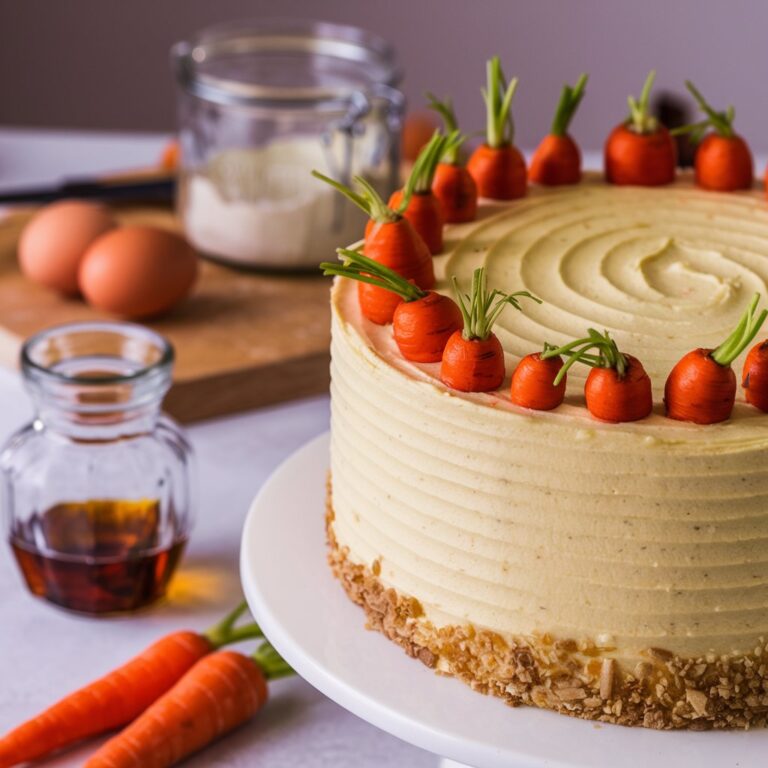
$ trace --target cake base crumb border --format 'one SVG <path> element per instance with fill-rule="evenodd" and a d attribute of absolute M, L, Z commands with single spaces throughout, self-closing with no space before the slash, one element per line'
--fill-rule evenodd
<path fill-rule="evenodd" d="M 384 585 L 380 578 L 381 567 L 378 559 L 369 566 L 352 562 L 348 549 L 338 543 L 333 527 L 334 517 L 330 476 L 327 489 L 326 520 L 329 565 L 351 600 L 365 609 L 367 628 L 380 632 L 403 648 L 406 653 L 440 674 L 456 677 L 477 691 L 502 698 L 510 706 L 530 705 L 593 721 L 668 730 L 751 729 L 768 724 L 768 645 L 763 641 L 748 655 L 681 658 L 661 648 L 649 648 L 632 670 L 622 669 L 619 663 L 594 643 L 539 635 L 508 639 L 495 632 L 468 625 L 434 626 L 426 617 L 419 601 Z"/>

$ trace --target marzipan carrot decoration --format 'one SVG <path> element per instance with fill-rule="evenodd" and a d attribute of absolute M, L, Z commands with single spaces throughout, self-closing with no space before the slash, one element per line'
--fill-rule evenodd
<path fill-rule="evenodd" d="M 266 641 L 251 658 L 235 651 L 221 651 L 204 657 L 174 686 L 120 733 L 105 743 L 85 764 L 85 768 L 169 768 L 247 721 L 263 707 L 268 696 L 267 681 L 292 674 L 291 669 Z"/>
<path fill-rule="evenodd" d="M 768 340 L 756 344 L 749 352 L 745 361 L 742 373 L 742 384 L 747 402 L 764 412 L 768 412 Z"/>
<path fill-rule="evenodd" d="M 448 223 L 462 223 L 472 221 L 476 218 L 477 212 L 478 193 L 477 184 L 459 157 L 461 141 L 457 141 L 446 150 L 437 166 L 432 185 L 432 190 L 440 203 L 444 219 Z M 446 133 L 451 134 L 458 131 L 458 124 L 452 104 L 449 99 L 441 101 L 431 94 L 427 94 L 429 106 L 442 116 Z"/>
<path fill-rule="evenodd" d="M 364 252 L 366 256 L 392 269 L 408 280 L 413 280 L 421 289 L 428 290 L 434 287 L 435 281 L 432 257 L 428 248 L 411 223 L 402 214 L 409 201 L 407 193 L 397 210 L 390 209 L 369 182 L 357 175 L 354 179 L 361 192 L 356 192 L 342 184 L 316 171 L 312 171 L 315 177 L 331 185 L 367 214 L 369 218 L 365 233 Z"/>
<path fill-rule="evenodd" d="M 404 189 L 395 191 L 389 199 L 389 207 L 394 210 L 402 210 L 402 215 L 411 222 L 414 228 L 422 238 L 433 255 L 441 252 L 443 248 L 443 234 L 444 218 L 440 203 L 432 190 L 433 179 L 440 159 L 446 151 L 459 146 L 463 139 L 457 131 L 445 136 L 437 131 L 419 154 Z M 407 201 L 401 209 L 404 199 Z"/>
<path fill-rule="evenodd" d="M 690 133 L 692 142 L 698 145 L 695 156 L 694 167 L 696 184 L 703 188 L 718 191 L 732 191 L 751 188 L 753 183 L 753 163 L 751 151 L 745 140 L 733 130 L 735 111 L 733 107 L 729 107 L 723 112 L 717 112 L 711 107 L 691 81 L 686 81 L 686 86 L 706 117 L 700 122 L 673 130 L 672 135 Z"/>
<path fill-rule="evenodd" d="M 551 186 L 575 184 L 581 180 L 581 154 L 578 146 L 567 130 L 583 97 L 588 77 L 582 73 L 574 86 L 564 85 L 550 132 L 541 142 L 533 155 L 529 170 L 529 180 L 539 184 Z"/>
<path fill-rule="evenodd" d="M 753 340 L 768 315 L 768 309 L 755 314 L 761 295 L 755 294 L 735 329 L 722 344 L 715 349 L 698 348 L 688 353 L 674 366 L 666 381 L 664 399 L 667 416 L 674 419 L 702 424 L 710 424 L 725 421 L 730 417 L 734 405 L 737 386 L 736 377 L 731 365 Z"/>
<path fill-rule="evenodd" d="M 458 330 L 451 335 L 443 352 L 440 376 L 443 383 L 456 390 L 468 392 L 486 392 L 498 389 L 502 384 L 505 374 L 504 353 L 500 342 L 491 329 L 505 307 L 511 304 L 516 310 L 521 310 L 519 298 L 529 298 L 541 304 L 541 300 L 524 290 L 508 294 L 495 289 L 491 291 L 487 290 L 485 268 L 481 267 L 474 271 L 470 294 L 462 294 L 454 276 L 453 283 L 463 319 L 463 330 Z"/>
<path fill-rule="evenodd" d="M 590 327 L 587 336 L 558 348 L 550 348 L 541 354 L 544 360 L 564 355 L 568 358 L 552 382 L 557 387 L 564 379 L 569 369 L 578 361 L 592 367 L 585 384 L 585 397 L 588 410 L 597 419 L 617 423 L 641 420 L 652 412 L 652 388 L 650 379 L 639 360 L 632 356 L 621 352 L 607 331 L 602 334 Z"/>
<path fill-rule="evenodd" d="M 486 140 L 471 155 L 467 167 L 476 182 L 480 196 L 497 200 L 508 200 L 523 197 L 527 191 L 527 172 L 524 157 L 514 145 L 514 126 L 511 113 L 511 105 L 518 83 L 517 77 L 507 83 L 503 74 L 499 58 L 495 56 L 487 62 L 487 86 L 482 91 L 487 114 Z"/>
<path fill-rule="evenodd" d="M 451 298 L 432 291 L 424 291 L 391 270 L 366 257 L 357 251 L 339 249 L 338 253 L 344 259 L 344 263 L 323 262 L 320 266 L 325 275 L 337 275 L 359 281 L 359 303 L 364 316 L 376 324 L 389 310 L 389 305 L 380 307 L 381 297 L 385 291 L 397 299 L 393 320 L 393 336 L 403 357 L 410 361 L 426 363 L 440 361 L 445 345 L 452 334 L 463 327 L 463 318 L 458 306 Z M 377 289 L 376 293 L 371 293 L 372 287 Z"/>
<path fill-rule="evenodd" d="M 133 720 L 157 699 L 171 689 L 195 664 L 214 650 L 232 642 L 263 636 L 257 624 L 234 626 L 247 607 L 244 602 L 221 622 L 202 634 L 188 631 L 175 632 L 159 640 L 130 661 L 107 675 L 66 697 L 39 715 L 0 738 L 0 767 L 4 768 L 31 761 L 87 738 L 122 726 Z"/>
<path fill-rule="evenodd" d="M 542 355 L 555 348 L 545 343 L 543 352 L 526 355 L 520 361 L 512 375 L 510 391 L 510 398 L 513 403 L 522 407 L 537 410 L 551 410 L 559 406 L 564 400 L 567 376 L 563 375 L 556 386 L 554 382 L 563 366 L 563 359 L 558 355 L 545 358 Z"/>
<path fill-rule="evenodd" d="M 646 80 L 639 100 L 629 96 L 630 117 L 613 130 L 607 139 L 604 150 L 606 181 L 619 185 L 657 186 L 674 182 L 676 167 L 676 146 L 669 132 L 650 112 L 650 94 L 656 72 L 651 71 Z"/>

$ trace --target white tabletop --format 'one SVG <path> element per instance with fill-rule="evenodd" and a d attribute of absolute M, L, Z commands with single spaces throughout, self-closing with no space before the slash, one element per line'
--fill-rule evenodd
<path fill-rule="evenodd" d="M 179 628 L 205 629 L 241 599 L 237 562 L 241 529 L 250 501 L 274 468 L 299 446 L 328 427 L 328 398 L 318 397 L 195 425 L 189 431 L 198 459 L 199 489 L 198 523 L 168 600 L 136 616 L 118 619 L 86 619 L 67 614 L 28 595 L 7 546 L 0 546 L 0 732 L 6 731 L 67 692 L 108 671 L 163 634 Z M 437 765 L 437 759 L 380 731 L 341 709 L 298 678 L 275 682 L 271 703 L 253 722 L 184 764 L 192 768 L 236 768 L 254 765 L 273 767 L 407 766 L 415 768 Z M 165 139 L 156 135 L 67 133 L 0 129 L 0 188 L 51 181 L 56 178 L 151 164 L 158 158 Z M 17 375 L 0 370 L 0 441 L 30 418 L 30 408 Z M 93 743 L 44 763 L 51 766 L 79 766 L 93 748 Z"/>

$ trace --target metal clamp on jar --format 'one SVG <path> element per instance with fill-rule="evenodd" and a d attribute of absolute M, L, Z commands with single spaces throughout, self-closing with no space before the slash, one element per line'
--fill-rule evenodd
<path fill-rule="evenodd" d="M 178 43 L 171 51 L 179 85 L 179 126 L 182 163 L 177 207 L 188 239 L 204 254 L 236 265 L 282 269 L 311 268 L 334 254 L 334 249 L 361 238 L 365 221 L 361 212 L 332 189 L 310 176 L 312 168 L 348 184 L 356 174 L 366 177 L 385 197 L 397 186 L 401 121 L 404 105 L 402 94 L 393 88 L 400 79 L 392 48 L 379 38 L 356 28 L 322 23 L 280 22 L 227 25 L 206 30 L 194 41 Z"/>

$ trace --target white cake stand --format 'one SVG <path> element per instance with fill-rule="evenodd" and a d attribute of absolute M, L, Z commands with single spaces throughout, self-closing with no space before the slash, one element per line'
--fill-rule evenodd
<path fill-rule="evenodd" d="M 328 434 L 315 438 L 286 461 L 265 484 L 252 506 L 245 525 L 241 551 L 241 577 L 251 610 L 276 648 L 304 679 L 349 711 L 406 741 L 456 762 L 481 768 L 646 768 L 650 765 L 680 768 L 748 768 L 766 765 L 768 758 L 768 730 L 746 732 L 664 732 L 597 724 L 530 708 L 509 708 L 500 700 L 480 695 L 458 681 L 436 675 L 378 633 L 364 630 L 364 612 L 349 601 L 327 567 L 324 524 L 326 474 L 328 466 Z"/>

